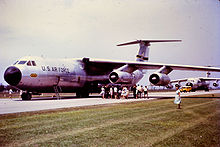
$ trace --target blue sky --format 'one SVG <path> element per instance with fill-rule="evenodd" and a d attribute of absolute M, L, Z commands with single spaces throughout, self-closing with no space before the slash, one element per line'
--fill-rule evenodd
<path fill-rule="evenodd" d="M 211 66 L 220 66 L 220 2 L 217 0 L 184 0 L 180 1 L 174 0 L 104 0 L 50 0 L 52 1 L 44 0 L 16 0 L 0 0 L 0 83 L 6 84 L 3 78 L 4 70 L 11 64 L 19 58 L 26 55 L 41 56 L 55 58 L 73 58 L 84 57 L 126 60 L 135 60 L 135 56 L 137 52 L 138 46 L 136 45 L 124 47 L 116 47 L 117 44 L 138 39 L 181 39 L 182 43 L 164 43 L 152 44 L 150 47 L 150 61 L 153 62 L 182 64 Z M 189 77 L 205 76 L 205 72 L 193 72 L 173 71 L 170 75 L 171 79 Z M 141 82 L 145 84 L 148 80 L 148 75 L 153 71 L 149 71 L 145 77 Z M 220 73 L 215 73 L 211 75 L 215 77 L 220 77 Z"/>

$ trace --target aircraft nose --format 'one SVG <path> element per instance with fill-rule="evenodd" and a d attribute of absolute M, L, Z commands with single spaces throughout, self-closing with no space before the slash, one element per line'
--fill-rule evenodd
<path fill-rule="evenodd" d="M 5 72 L 4 74 L 4 78 L 7 83 L 11 85 L 16 86 L 20 81 L 22 77 L 21 71 L 16 67 L 12 66 L 10 67 L 8 67 Z"/>

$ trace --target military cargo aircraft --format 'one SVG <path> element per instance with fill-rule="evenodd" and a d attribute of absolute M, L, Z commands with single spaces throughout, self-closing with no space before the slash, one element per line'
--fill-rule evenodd
<path fill-rule="evenodd" d="M 171 80 L 170 84 L 174 83 L 178 83 L 176 84 L 181 85 L 181 82 L 186 82 L 185 86 L 186 84 L 186 86 L 190 86 L 192 87 L 192 91 L 201 90 L 209 91 L 209 89 L 210 81 L 214 81 L 213 84 L 214 87 L 218 87 L 219 83 L 218 83 L 220 80 L 220 78 L 203 77 L 202 77 L 199 77 L 195 78 L 186 78 L 174 80 Z"/>
<path fill-rule="evenodd" d="M 4 74 L 4 78 L 7 83 L 16 87 L 24 91 L 22 95 L 22 100 L 30 100 L 33 93 L 55 92 L 59 98 L 59 92 L 76 92 L 77 97 L 88 97 L 91 89 L 98 86 L 98 84 L 107 84 L 111 83 L 116 84 L 123 84 L 128 86 L 132 86 L 139 82 L 144 75 L 144 70 L 151 69 L 157 69 L 154 73 L 149 76 L 149 81 L 153 84 L 162 86 L 167 85 L 170 81 L 168 74 L 173 70 L 184 70 L 203 71 L 207 71 L 220 72 L 220 68 L 212 67 L 197 66 L 183 65 L 172 64 L 154 63 L 147 62 L 149 57 L 149 49 L 150 43 L 163 42 L 176 42 L 182 40 L 139 40 L 130 42 L 117 45 L 119 46 L 135 44 L 140 45 L 136 61 L 122 61 L 106 60 L 86 58 L 78 59 L 73 58 L 67 59 L 50 59 L 39 57 L 35 57 L 29 56 L 21 58 L 11 66 L 7 68 Z"/>

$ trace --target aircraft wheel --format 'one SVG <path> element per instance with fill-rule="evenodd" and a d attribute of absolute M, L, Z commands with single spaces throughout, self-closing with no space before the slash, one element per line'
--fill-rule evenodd
<path fill-rule="evenodd" d="M 208 92 L 210 90 L 207 88 L 205 88 L 205 91 Z"/>
<path fill-rule="evenodd" d="M 84 91 L 82 95 L 82 97 L 87 98 L 89 97 L 89 92 L 88 91 Z"/>
<path fill-rule="evenodd" d="M 32 96 L 29 92 L 26 93 L 25 91 L 23 94 L 22 92 L 21 98 L 22 96 L 22 100 L 31 100 Z"/>
<path fill-rule="evenodd" d="M 28 93 L 27 94 L 27 99 L 30 100 L 31 100 L 32 96 L 32 94 Z"/>
<path fill-rule="evenodd" d="M 80 90 L 76 91 L 76 97 L 81 98 L 85 98 L 89 97 L 89 92 L 88 91 L 83 89 L 84 90 Z"/>
<path fill-rule="evenodd" d="M 76 97 L 79 98 L 81 97 L 81 95 L 80 91 L 76 91 Z"/>
<path fill-rule="evenodd" d="M 22 93 L 21 97 L 23 101 L 24 100 L 27 100 L 27 97 L 26 99 L 27 95 L 26 93 Z"/>

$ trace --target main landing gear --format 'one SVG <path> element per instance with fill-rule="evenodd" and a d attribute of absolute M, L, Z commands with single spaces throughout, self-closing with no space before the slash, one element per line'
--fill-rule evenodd
<path fill-rule="evenodd" d="M 88 98 L 89 96 L 90 87 L 89 86 L 85 86 L 81 88 L 78 88 L 76 91 L 76 97 L 79 98 Z"/>
<path fill-rule="evenodd" d="M 22 100 L 31 100 L 32 96 L 32 94 L 28 92 L 23 92 L 21 96 Z"/>
<path fill-rule="evenodd" d="M 89 93 L 90 92 L 86 91 L 80 89 L 76 91 L 76 97 L 79 98 L 88 98 L 89 97 Z"/>

